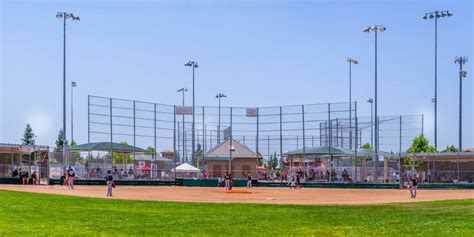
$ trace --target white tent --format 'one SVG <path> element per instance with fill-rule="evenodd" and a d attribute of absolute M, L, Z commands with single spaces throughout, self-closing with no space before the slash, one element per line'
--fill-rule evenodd
<path fill-rule="evenodd" d="M 196 173 L 200 172 L 200 169 L 197 168 L 193 166 L 186 163 L 183 163 L 185 164 L 180 165 L 174 169 L 172 169 L 172 171 L 181 172 L 187 172 Z"/>

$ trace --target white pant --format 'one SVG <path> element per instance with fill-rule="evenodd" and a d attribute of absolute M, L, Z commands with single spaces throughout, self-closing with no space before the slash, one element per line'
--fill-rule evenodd
<path fill-rule="evenodd" d="M 68 184 L 68 189 L 74 189 L 74 177 L 68 177 L 68 181 L 67 186 Z"/>
<path fill-rule="evenodd" d="M 225 180 L 226 190 L 229 190 L 230 188 L 230 180 Z"/>
<path fill-rule="evenodd" d="M 113 181 L 107 181 L 107 196 L 112 196 L 112 194 L 113 186 L 112 188 Z"/>
<path fill-rule="evenodd" d="M 248 180 L 247 183 L 247 188 L 252 188 L 252 180 Z"/>

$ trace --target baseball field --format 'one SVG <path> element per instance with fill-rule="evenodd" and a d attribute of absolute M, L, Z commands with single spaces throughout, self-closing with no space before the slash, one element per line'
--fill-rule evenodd
<path fill-rule="evenodd" d="M 100 186 L 78 186 L 73 191 L 60 186 L 34 186 L 0 185 L 0 236 L 50 235 L 103 236 L 128 236 L 132 235 L 151 236 L 326 236 L 405 236 L 409 235 L 438 236 L 474 236 L 474 191 L 464 190 L 423 190 L 419 192 L 419 200 L 410 199 L 406 190 L 364 190 L 318 189 L 291 190 L 279 188 L 255 188 L 248 194 L 228 194 L 216 188 L 156 187 L 117 187 L 114 198 L 105 199 L 105 188 Z"/>

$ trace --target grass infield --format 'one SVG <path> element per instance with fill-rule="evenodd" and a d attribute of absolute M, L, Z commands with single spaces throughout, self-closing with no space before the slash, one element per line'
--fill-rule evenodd
<path fill-rule="evenodd" d="M 102 236 L 128 236 L 132 235 L 175 236 L 317 236 L 325 235 L 334 236 L 371 236 L 375 235 L 392 236 L 422 235 L 427 236 L 474 236 L 474 199 L 453 201 L 439 201 L 435 202 L 353 206 L 347 205 L 320 206 L 298 205 L 231 204 L 178 203 L 170 202 L 100 199 L 7 191 L 0 191 L 0 236 L 22 236 L 29 235 L 42 236 L 49 235 Z"/>

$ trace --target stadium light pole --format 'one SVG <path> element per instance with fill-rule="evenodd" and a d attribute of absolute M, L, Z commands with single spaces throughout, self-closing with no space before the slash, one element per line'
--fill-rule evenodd
<path fill-rule="evenodd" d="M 75 140 L 74 139 L 73 132 L 74 132 L 73 125 L 73 104 L 74 106 L 73 99 L 74 99 L 73 92 L 74 91 L 73 88 L 77 86 L 77 83 L 73 81 L 71 81 L 71 142 Z"/>
<path fill-rule="evenodd" d="M 222 93 L 218 93 L 216 96 L 217 99 L 218 97 L 218 127 L 217 136 L 218 144 L 220 144 L 220 137 L 221 121 L 221 98 L 226 98 L 227 96 Z"/>
<path fill-rule="evenodd" d="M 437 145 L 437 26 L 438 18 L 447 17 L 449 17 L 453 15 L 453 14 L 448 11 L 436 11 L 434 12 L 429 12 L 425 14 L 422 18 L 422 19 L 426 20 L 430 19 L 434 19 L 435 25 L 435 32 L 434 36 L 435 42 L 435 50 L 434 55 L 435 53 L 435 57 L 434 64 L 435 62 L 434 73 L 435 92 L 434 95 L 434 144 L 437 151 L 438 146 Z"/>
<path fill-rule="evenodd" d="M 349 149 L 352 149 L 352 81 L 351 77 L 352 71 L 352 64 L 356 64 L 360 63 L 356 60 L 351 58 L 347 58 L 347 62 L 349 63 Z"/>
<path fill-rule="evenodd" d="M 185 150 L 184 141 L 185 135 L 184 137 L 185 125 L 185 116 L 183 113 L 182 118 L 182 144 L 183 142 L 182 151 L 183 161 L 184 163 L 185 155 Z M 182 105 L 184 108 L 185 104 L 185 94 L 188 90 L 188 89 L 183 87 L 183 88 L 180 89 L 176 91 L 178 92 L 182 92 Z"/>
<path fill-rule="evenodd" d="M 192 161 L 194 161 L 195 145 L 195 68 L 198 68 L 198 66 L 197 62 L 193 61 L 189 61 L 183 66 L 191 67 L 192 69 L 192 109 L 193 107 L 192 116 L 192 150 L 191 155 Z"/>
<path fill-rule="evenodd" d="M 370 103 L 371 107 L 371 144 L 370 144 L 372 148 L 373 146 L 373 101 L 374 103 L 373 99 L 366 100 L 368 101 L 366 102 Z"/>
<path fill-rule="evenodd" d="M 387 28 L 382 25 L 372 25 L 374 26 L 367 27 L 363 29 L 363 32 L 369 33 L 371 31 L 375 33 L 375 86 L 375 94 L 374 98 L 375 110 L 375 179 L 377 183 L 378 181 L 377 169 L 378 167 L 378 162 L 379 156 L 378 158 L 379 144 L 379 136 L 378 105 L 378 99 L 377 91 L 378 87 L 377 80 L 377 36 L 379 31 L 383 33 L 386 29 Z"/>
<path fill-rule="evenodd" d="M 66 20 L 70 19 L 74 21 L 79 20 L 81 19 L 77 16 L 75 16 L 71 13 L 63 12 L 59 12 L 55 15 L 57 19 L 63 20 L 63 135 L 62 139 L 63 143 L 63 162 L 65 161 L 67 166 L 68 162 L 67 140 L 66 137 Z"/>
<path fill-rule="evenodd" d="M 462 79 L 466 77 L 467 76 L 467 72 L 465 71 L 463 71 L 462 66 L 463 64 L 467 63 L 468 59 L 467 57 L 456 57 L 454 62 L 457 64 L 459 64 L 459 86 L 460 84 L 459 93 L 459 151 L 462 152 Z"/>

